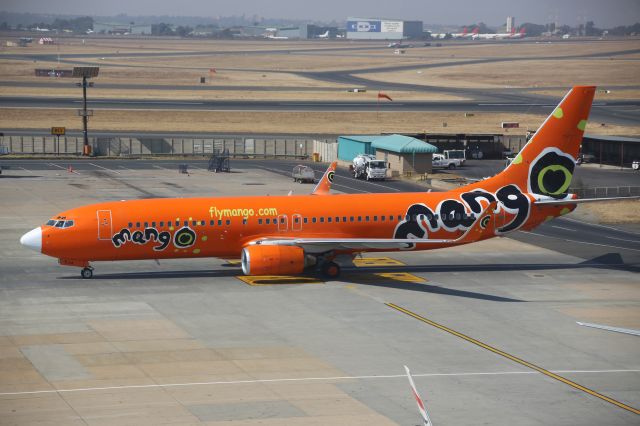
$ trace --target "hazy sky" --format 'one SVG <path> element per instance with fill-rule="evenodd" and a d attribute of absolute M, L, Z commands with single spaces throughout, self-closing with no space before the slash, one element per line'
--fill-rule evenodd
<path fill-rule="evenodd" d="M 344 20 L 348 17 L 383 17 L 421 20 L 426 23 L 459 24 L 483 21 L 491 26 L 504 23 L 506 15 L 516 16 L 516 23 L 529 22 L 542 23 L 556 21 L 572 25 L 592 19 L 598 27 L 609 27 L 619 25 L 628 25 L 640 21 L 640 0 L 436 0 L 391 0 L 374 2 L 370 0 L 168 0 L 3 0 L 0 4 L 0 10 L 15 12 L 102 15 L 115 15 L 121 13 L 136 15 L 208 16 L 253 15 L 270 18 L 288 18 L 318 20 Z"/>

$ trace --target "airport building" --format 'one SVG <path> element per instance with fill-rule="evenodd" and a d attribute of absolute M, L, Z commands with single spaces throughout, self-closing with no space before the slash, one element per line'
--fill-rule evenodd
<path fill-rule="evenodd" d="M 420 38 L 423 33 L 423 25 L 422 21 L 414 21 L 392 20 L 369 18 L 348 18 L 346 27 L 347 29 L 347 38 L 357 40 L 396 40 Z"/>
<path fill-rule="evenodd" d="M 354 158 L 361 154 L 375 155 L 376 159 L 383 160 L 389 164 L 390 173 L 394 175 L 417 174 L 430 173 L 432 169 L 432 154 L 437 153 L 438 149 L 433 145 L 412 137 L 395 134 L 383 136 L 374 135 L 340 136 L 338 140 L 338 159 L 345 162 L 351 163 Z"/>
<path fill-rule="evenodd" d="M 143 24 L 138 25 L 130 23 L 104 23 L 94 22 L 93 29 L 94 33 L 101 34 L 128 35 L 128 34 L 143 35 L 150 35 L 152 31 L 151 25 Z"/>

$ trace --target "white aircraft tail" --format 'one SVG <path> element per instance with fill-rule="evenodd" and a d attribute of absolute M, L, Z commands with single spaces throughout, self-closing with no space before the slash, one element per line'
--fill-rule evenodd
<path fill-rule="evenodd" d="M 419 394 L 417 390 L 409 369 L 407 366 L 404 366 L 412 391 L 414 397 L 418 406 L 418 409 L 422 418 L 424 426 L 434 426 L 430 419 L 427 408 Z"/>

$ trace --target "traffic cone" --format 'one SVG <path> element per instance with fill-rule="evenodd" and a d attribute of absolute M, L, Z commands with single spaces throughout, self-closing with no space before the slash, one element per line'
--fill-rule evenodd
<path fill-rule="evenodd" d="M 73 173 L 73 169 L 71 165 L 69 165 L 67 170 L 68 170 L 69 173 Z"/>

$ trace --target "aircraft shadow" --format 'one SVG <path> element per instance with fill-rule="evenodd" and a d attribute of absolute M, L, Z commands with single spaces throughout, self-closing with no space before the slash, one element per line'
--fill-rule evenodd
<path fill-rule="evenodd" d="M 157 279 L 169 279 L 192 278 L 223 278 L 234 277 L 242 273 L 238 270 L 184 270 L 182 271 L 157 271 L 135 272 L 105 273 L 95 272 L 94 275 L 88 282 L 95 280 L 134 280 Z M 73 279 L 82 280 L 79 274 L 60 277 L 58 279 Z"/>
<path fill-rule="evenodd" d="M 39 178 L 42 176 L 36 175 L 12 175 L 0 174 L 0 179 L 28 179 Z"/>

